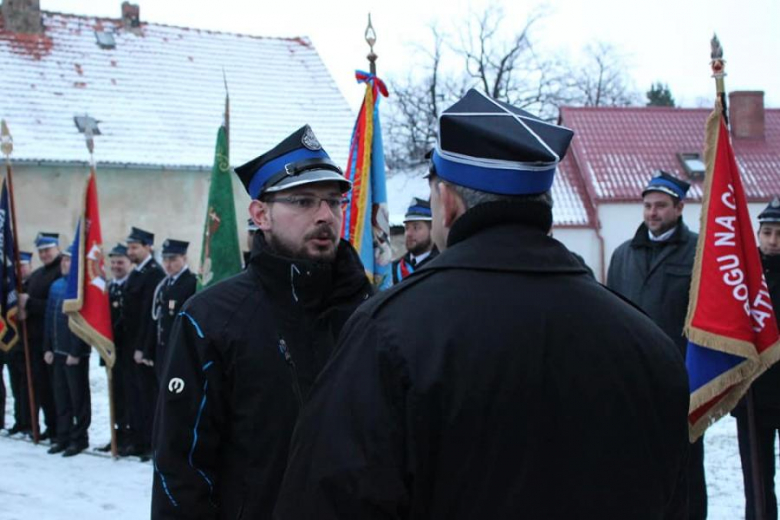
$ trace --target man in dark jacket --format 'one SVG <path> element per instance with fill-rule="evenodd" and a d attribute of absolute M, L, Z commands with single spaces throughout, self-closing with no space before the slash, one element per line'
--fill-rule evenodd
<path fill-rule="evenodd" d="M 58 234 L 41 232 L 36 238 L 35 243 L 42 265 L 31 274 L 27 284 L 27 292 L 20 295 L 20 303 L 26 323 L 30 353 L 30 361 L 35 401 L 35 414 L 42 410 L 46 429 L 40 436 L 42 441 L 48 438 L 57 439 L 56 429 L 57 419 L 52 383 L 52 370 L 44 361 L 44 351 L 43 347 L 45 315 L 49 291 L 52 284 L 61 277 L 60 267 L 61 259 Z"/>
<path fill-rule="evenodd" d="M 158 384 L 152 360 L 144 357 L 144 353 L 152 351 L 156 342 L 156 328 L 152 315 L 152 308 L 155 288 L 164 276 L 164 272 L 152 255 L 152 246 L 154 242 L 154 234 L 138 228 L 133 227 L 127 239 L 129 258 L 135 265 L 125 285 L 125 308 L 126 356 L 131 359 L 125 394 L 127 399 L 132 439 L 120 454 L 124 456 L 136 455 L 144 459 L 151 457 L 151 439 Z"/>
<path fill-rule="evenodd" d="M 431 239 L 431 210 L 429 201 L 414 197 L 404 217 L 406 254 L 392 264 L 392 276 L 393 284 L 398 283 L 438 255 L 438 250 Z"/>
<path fill-rule="evenodd" d="M 356 307 L 370 295 L 371 288 L 358 255 L 348 242 L 338 240 L 342 219 L 342 196 L 351 186 L 322 148 L 310 128 L 306 125 L 267 153 L 236 169 L 252 200 L 249 213 L 258 226 L 249 267 L 241 273 L 195 295 L 185 305 L 173 327 L 166 355 L 155 425 L 155 471 L 152 504 L 153 519 L 270 518 L 286 466 L 289 440 L 301 405 L 307 400 L 310 388 L 334 347 L 337 335 Z"/>
<path fill-rule="evenodd" d="M 681 356 L 664 334 L 646 316 L 595 282 L 562 244 L 547 236 L 552 220 L 550 193 L 556 163 L 565 155 L 572 131 L 543 122 L 523 111 L 473 91 L 442 114 L 430 181 L 434 239 L 442 253 L 406 280 L 363 305 L 346 326 L 333 358 L 322 372 L 301 415 L 290 448 L 290 458 L 275 515 L 279 519 L 556 519 L 589 518 L 613 520 L 662 519 L 675 491 L 687 447 L 687 378 Z"/>
<path fill-rule="evenodd" d="M 614 251 L 609 267 L 607 282 L 608 287 L 625 297 L 641 308 L 674 341 L 684 358 L 686 352 L 687 340 L 683 332 L 688 307 L 690 286 L 698 235 L 690 231 L 682 219 L 684 200 L 690 185 L 665 172 L 659 171 L 654 174 L 643 193 L 643 222 L 639 227 L 633 239 L 626 241 Z M 689 520 L 704 520 L 707 515 L 707 495 L 704 465 L 703 436 L 691 445 L 687 472 L 689 512 Z"/>
<path fill-rule="evenodd" d="M 145 354 L 146 358 L 158 361 L 155 365 L 158 383 L 162 375 L 164 355 L 168 345 L 173 324 L 184 303 L 195 294 L 197 287 L 197 278 L 188 267 L 186 254 L 189 243 L 184 241 L 168 239 L 163 243 L 162 256 L 166 276 L 158 285 L 155 291 L 153 310 L 153 317 L 156 322 L 157 335 L 156 352 Z"/>
<path fill-rule="evenodd" d="M 23 329 L 20 325 L 18 329 L 20 335 L 16 345 L 5 356 L 9 374 L 9 380 L 14 401 L 14 425 L 8 431 L 9 435 L 22 434 L 29 434 L 31 430 L 31 425 L 27 376 L 25 358 L 25 352 L 23 335 Z M 20 258 L 20 270 L 22 278 L 22 291 L 27 293 L 27 285 L 31 272 L 32 252 L 21 251 L 19 254 Z"/>
<path fill-rule="evenodd" d="M 66 293 L 71 262 L 72 246 L 61 256 L 61 277 L 51 285 L 45 316 L 44 359 L 47 364 L 53 366 L 53 385 L 57 414 L 57 435 L 47 453 L 52 454 L 62 453 L 63 457 L 70 457 L 80 453 L 88 447 L 88 431 L 91 421 L 91 408 L 89 378 L 89 365 L 90 347 L 70 330 L 68 322 L 69 318 L 63 311 L 63 303 Z"/>
<path fill-rule="evenodd" d="M 763 480 L 764 514 L 765 520 L 776 520 L 778 516 L 774 482 L 776 463 L 775 445 L 780 429 L 780 365 L 776 364 L 771 367 L 752 384 L 751 389 L 754 402 L 756 425 L 755 437 L 758 445 L 759 466 Z M 780 326 L 780 198 L 775 197 L 763 212 L 758 216 L 759 226 L 758 235 L 760 255 L 776 318 Z M 737 420 L 738 439 L 742 465 L 746 505 L 745 520 L 752 520 L 756 519 L 753 477 L 753 466 L 746 399 L 742 399 L 733 412 Z"/>

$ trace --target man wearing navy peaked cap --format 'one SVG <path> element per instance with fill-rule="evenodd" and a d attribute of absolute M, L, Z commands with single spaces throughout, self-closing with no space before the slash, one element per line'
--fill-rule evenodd
<path fill-rule="evenodd" d="M 417 518 L 434 519 L 513 518 L 553 519 L 592 518 L 618 520 L 663 518 L 673 496 L 687 448 L 687 380 L 683 360 L 669 339 L 643 314 L 595 282 L 562 244 L 547 235 L 553 219 L 550 194 L 556 165 L 564 156 L 573 133 L 473 90 L 442 114 L 429 178 L 434 239 L 442 253 L 408 279 L 361 306 L 344 329 L 335 355 L 318 379 L 296 427 L 275 519 Z"/>
<path fill-rule="evenodd" d="M 174 323 L 169 344 L 162 359 L 161 390 L 155 426 L 155 473 L 152 504 L 153 518 L 271 518 L 287 460 L 288 444 L 301 406 L 307 401 L 316 377 L 334 349 L 339 332 L 356 307 L 368 297 L 372 289 L 358 256 L 349 243 L 340 239 L 343 195 L 351 186 L 322 147 L 311 128 L 305 125 L 265 154 L 235 169 L 251 198 L 249 213 L 255 227 L 249 264 L 243 272 L 195 295 L 187 302 Z"/>
<path fill-rule="evenodd" d="M 639 307 L 660 327 L 675 344 L 684 359 L 688 339 L 682 335 L 688 308 L 690 286 L 698 235 L 690 231 L 683 220 L 683 211 L 690 184 L 662 170 L 657 170 L 652 175 L 642 193 L 643 219 L 633 238 L 620 245 L 613 253 L 609 267 L 607 285 Z M 703 437 L 691 445 L 686 479 L 688 488 L 688 514 L 684 517 L 692 520 L 704 519 L 707 515 L 707 497 L 704 468 Z"/>
<path fill-rule="evenodd" d="M 404 219 L 406 254 L 392 264 L 392 278 L 395 285 L 438 255 L 438 250 L 434 244 L 431 235 L 431 225 L 432 215 L 429 201 L 414 197 L 407 210 Z"/>

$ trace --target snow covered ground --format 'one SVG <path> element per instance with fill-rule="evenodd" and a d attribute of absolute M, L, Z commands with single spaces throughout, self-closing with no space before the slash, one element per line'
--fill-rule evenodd
<path fill-rule="evenodd" d="M 78 520 L 95 520 L 109 518 L 113 520 L 140 519 L 149 517 L 152 474 L 152 463 L 141 463 L 138 459 L 116 460 L 91 452 L 68 459 L 46 454 L 47 445 L 35 446 L 27 441 L 0 435 L 0 520 L 39 518 L 50 520 L 72 520 L 78 515 Z M 735 520 L 743 518 L 743 487 L 734 420 L 728 416 L 708 429 L 705 439 L 705 454 L 709 499 L 709 520 Z M 90 442 L 93 447 L 102 445 L 109 441 L 108 399 L 105 370 L 98 366 L 98 356 L 92 355 L 90 372 L 93 408 L 93 419 L 90 431 Z M 9 398 L 6 405 L 6 426 L 14 425 Z"/>

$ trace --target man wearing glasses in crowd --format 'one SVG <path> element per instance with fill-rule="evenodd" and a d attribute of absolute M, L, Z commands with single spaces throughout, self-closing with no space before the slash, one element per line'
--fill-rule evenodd
<path fill-rule="evenodd" d="M 245 271 L 192 297 L 176 319 L 164 360 L 154 435 L 153 518 L 270 518 L 285 469 L 290 437 L 299 412 L 318 374 L 331 354 L 341 328 L 359 304 L 369 297 L 371 288 L 358 255 L 348 242 L 339 239 L 342 217 L 342 197 L 352 187 L 325 152 L 309 127 L 304 126 L 267 153 L 235 170 L 252 198 L 248 212 L 260 231 L 254 234 L 250 264 Z"/>

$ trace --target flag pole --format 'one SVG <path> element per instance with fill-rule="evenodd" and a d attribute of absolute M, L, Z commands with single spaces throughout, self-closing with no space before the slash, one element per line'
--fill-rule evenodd
<path fill-rule="evenodd" d="M 748 437 L 750 445 L 749 456 L 751 460 L 751 477 L 753 490 L 754 510 L 754 519 L 759 520 L 765 520 L 765 497 L 764 482 L 757 439 L 757 425 L 753 390 L 751 385 L 746 394 Z M 716 83 L 716 93 L 721 105 L 722 116 L 727 129 L 729 125 L 726 94 L 724 77 L 726 76 L 725 69 L 725 61 L 723 57 L 723 49 L 716 34 L 711 41 L 711 64 L 712 75 Z"/>
<path fill-rule="evenodd" d="M 370 48 L 370 53 L 366 56 L 370 64 L 370 73 L 375 76 L 376 74 L 376 61 L 378 57 L 374 52 L 373 47 L 376 42 L 376 33 L 373 27 L 371 19 L 371 15 L 369 12 L 368 17 L 368 24 L 365 33 L 365 38 Z"/>
<path fill-rule="evenodd" d="M 87 115 L 82 118 L 76 118 L 77 127 L 84 135 L 87 148 L 89 152 L 90 177 L 96 177 L 96 166 L 94 156 L 94 135 L 99 135 L 100 132 L 97 126 L 97 121 Z M 110 433 L 111 454 L 116 459 L 118 457 L 117 433 L 115 428 L 116 420 L 114 397 L 113 369 L 107 361 L 105 364 L 107 376 L 109 399 Z M 85 235 L 81 237 L 82 242 L 87 239 Z"/>
<path fill-rule="evenodd" d="M 22 294 L 22 284 L 20 266 L 20 252 L 13 185 L 13 176 L 10 156 L 13 150 L 13 140 L 5 121 L 2 119 L 0 132 L 2 141 L 2 151 L 5 156 L 6 168 L 6 175 L 8 187 L 14 243 L 14 257 L 17 296 Z M 34 444 L 38 444 L 40 439 L 40 433 L 33 381 L 30 357 L 30 350 L 27 333 L 26 319 L 21 320 L 27 382 L 29 404 L 31 417 L 31 424 Z"/>

